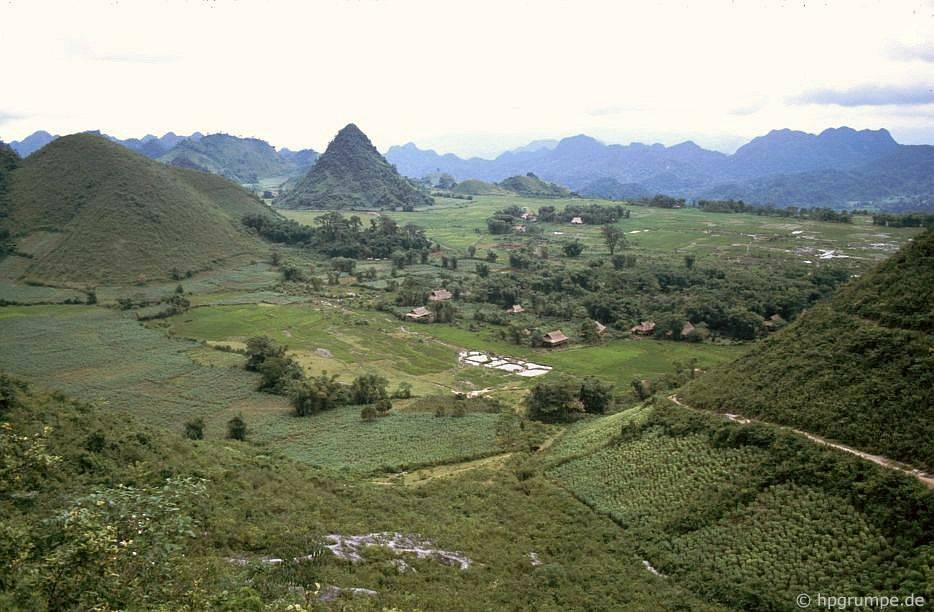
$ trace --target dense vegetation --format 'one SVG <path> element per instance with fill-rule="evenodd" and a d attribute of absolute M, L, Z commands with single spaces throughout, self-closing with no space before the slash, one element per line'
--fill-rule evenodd
<path fill-rule="evenodd" d="M 336 211 L 316 218 L 314 228 L 293 221 L 261 215 L 248 215 L 243 218 L 244 225 L 253 229 L 262 237 L 272 242 L 302 246 L 330 256 L 360 259 L 369 258 L 388 258 L 398 252 L 425 253 L 433 244 L 426 238 L 423 230 L 412 224 L 401 226 L 393 219 L 386 217 L 371 220 L 366 228 L 357 215 L 346 218 Z"/>
<path fill-rule="evenodd" d="M 189 441 L 161 430 L 137 426 L 130 418 L 103 415 L 94 406 L 26 389 L 19 382 L 0 376 L 0 534 L 0 606 L 4 609 L 100 609 L 245 610 L 330 607 L 345 609 L 398 608 L 451 609 L 452 593 L 472 593 L 469 608 L 500 609 L 520 603 L 537 609 L 648 608 L 660 597 L 684 609 L 717 610 L 678 587 L 647 575 L 621 532 L 548 482 L 508 468 L 425 482 L 418 489 L 347 482 L 308 470 L 270 449 L 235 441 Z M 465 570 L 380 547 L 365 548 L 361 562 L 340 561 L 323 546 L 325 535 L 402 531 L 426 537 L 442 548 L 463 552 L 474 564 Z M 327 603 L 336 588 L 371 588 L 372 599 L 346 593 Z M 392 417 L 363 425 L 355 414 L 355 430 L 390 425 Z M 277 566 L 259 561 L 268 555 L 286 560 Z M 447 420 L 425 415 L 426 420 L 444 425 Z"/>
<path fill-rule="evenodd" d="M 909 476 L 902 475 L 839 452 L 815 446 L 802 437 L 763 425 L 743 425 L 676 407 L 658 407 L 646 418 L 624 422 L 620 441 L 548 471 L 593 508 L 610 515 L 640 541 L 639 548 L 649 562 L 662 573 L 679 580 L 718 602 L 743 609 L 784 610 L 792 607 L 796 594 L 833 591 L 858 593 L 895 592 L 903 595 L 924 592 L 931 587 L 930 563 L 934 552 L 934 494 Z"/>
<path fill-rule="evenodd" d="M 261 202 L 226 179 L 193 171 L 170 168 L 96 135 L 79 134 L 58 139 L 31 156 L 9 174 L 9 216 L 0 219 L 0 229 L 7 229 L 21 246 L 34 235 L 25 274 L 27 278 L 66 283 L 101 282 L 128 282 L 168 278 L 173 268 L 184 271 L 204 269 L 228 257 L 263 252 L 262 243 L 248 234 L 238 220 L 245 214 L 274 216 Z"/>
<path fill-rule="evenodd" d="M 800 208 L 792 206 L 781 208 L 769 205 L 764 206 L 747 204 L 740 200 L 698 200 L 696 204 L 698 208 L 709 212 L 736 213 L 746 212 L 764 216 L 792 217 L 802 219 L 811 219 L 821 221 L 847 223 L 851 222 L 851 214 L 847 212 L 841 212 L 828 208 Z"/>
<path fill-rule="evenodd" d="M 718 411 L 736 411 L 746 416 L 772 420 L 824 435 L 925 468 L 934 469 L 934 292 L 934 230 L 928 230 L 887 261 L 844 289 L 828 303 L 814 307 L 799 321 L 759 345 L 736 362 L 717 369 L 686 388 L 684 396 L 692 405 Z"/>
<path fill-rule="evenodd" d="M 291 190 L 281 195 L 276 201 L 277 205 L 285 208 L 338 209 L 358 208 L 391 210 L 397 208 L 409 209 L 433 204 L 432 198 L 418 190 L 398 173 L 380 154 L 363 132 L 352 123 L 341 130 L 305 177 Z"/>

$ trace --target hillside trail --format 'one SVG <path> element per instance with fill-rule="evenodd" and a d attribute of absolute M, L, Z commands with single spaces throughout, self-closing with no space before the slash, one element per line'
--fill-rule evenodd
<path fill-rule="evenodd" d="M 934 488 L 934 476 L 923 471 L 898 461 L 883 456 L 871 454 L 852 447 L 831 441 L 812 433 L 771 422 L 748 418 L 734 413 L 723 413 L 723 416 L 732 421 L 743 424 L 756 422 L 774 426 L 793 432 L 806 438 L 813 442 L 849 453 L 888 469 L 896 470 L 914 477 L 928 488 Z M 702 412 L 708 412 L 685 404 L 675 394 L 671 394 L 668 399 L 681 407 Z"/>

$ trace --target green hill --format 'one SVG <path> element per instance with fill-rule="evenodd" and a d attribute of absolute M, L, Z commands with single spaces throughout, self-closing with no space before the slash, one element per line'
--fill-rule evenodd
<path fill-rule="evenodd" d="M 388 163 L 359 128 L 352 123 L 341 130 L 305 177 L 291 191 L 284 193 L 275 203 L 283 208 L 308 209 L 385 208 L 424 206 L 433 205 L 433 200 L 399 175 L 395 168 Z"/>
<path fill-rule="evenodd" d="M 498 183 L 499 187 L 516 193 L 520 195 L 534 197 L 569 197 L 573 194 L 568 189 L 541 179 L 533 173 L 530 172 L 523 176 L 519 175 L 508 178 Z"/>
<path fill-rule="evenodd" d="M 871 272 L 841 290 L 831 301 L 814 307 L 789 327 L 764 341 L 736 362 L 720 367 L 686 387 L 683 398 L 695 407 L 724 412 L 734 412 L 799 428 L 899 460 L 927 470 L 934 470 L 934 229 L 929 229 Z"/>
<path fill-rule="evenodd" d="M 284 176 L 306 170 L 314 162 L 313 158 L 309 160 L 307 155 L 296 156 L 295 154 L 283 156 L 265 141 L 253 138 L 240 138 L 225 134 L 213 134 L 197 140 L 185 140 L 158 159 L 173 166 L 200 170 L 224 176 L 239 183 L 255 183 L 264 178 Z"/>
<path fill-rule="evenodd" d="M 244 214 L 274 214 L 255 197 L 221 177 L 165 166 L 98 136 L 82 133 L 58 139 L 24 161 L 10 173 L 8 217 L 0 219 L 0 228 L 10 232 L 24 254 L 31 258 L 23 279 L 64 283 L 121 283 L 143 278 L 166 278 L 174 268 L 181 271 L 204 269 L 223 259 L 242 254 L 257 254 L 264 251 L 261 242 L 243 229 L 240 220 Z"/>
<path fill-rule="evenodd" d="M 452 191 L 455 193 L 466 195 L 496 195 L 507 194 L 510 192 L 495 184 L 473 179 L 468 179 L 457 184 Z"/>

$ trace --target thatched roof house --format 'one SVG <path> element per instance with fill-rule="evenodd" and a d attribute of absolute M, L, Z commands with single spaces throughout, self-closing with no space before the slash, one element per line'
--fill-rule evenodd
<path fill-rule="evenodd" d="M 557 330 L 544 334 L 543 339 L 544 346 L 555 347 L 567 343 L 569 340 L 567 336 L 560 330 Z"/>
<path fill-rule="evenodd" d="M 451 292 L 445 289 L 437 289 L 429 293 L 428 298 L 429 301 L 443 301 L 452 299 L 453 295 Z"/>
<path fill-rule="evenodd" d="M 522 306 L 518 304 L 514 304 L 514 305 L 509 308 L 508 308 L 506 312 L 510 314 L 517 314 L 525 312 L 525 310 Z"/>
<path fill-rule="evenodd" d="M 632 327 L 630 331 L 635 334 L 644 335 L 648 335 L 654 333 L 657 324 L 653 321 L 644 321 L 639 324 Z"/>
<path fill-rule="evenodd" d="M 432 312 L 425 307 L 421 306 L 422 307 L 417 307 L 412 310 L 405 315 L 405 319 L 416 321 L 430 321 L 432 317 Z"/>

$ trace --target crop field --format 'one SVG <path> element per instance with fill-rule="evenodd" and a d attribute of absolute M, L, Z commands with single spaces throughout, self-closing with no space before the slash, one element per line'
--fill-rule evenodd
<path fill-rule="evenodd" d="M 708 212 L 693 208 L 667 209 L 632 206 L 630 218 L 619 221 L 616 225 L 625 231 L 633 252 L 638 254 L 693 253 L 701 264 L 706 257 L 779 257 L 797 261 L 816 261 L 821 249 L 837 251 L 838 255 L 874 261 L 888 256 L 919 230 L 911 228 L 889 228 L 872 225 L 867 217 L 855 217 L 851 224 L 762 216 L 744 213 L 733 214 Z M 411 213 L 397 212 L 378 213 L 390 216 L 400 223 L 413 223 L 425 229 L 428 236 L 449 250 L 464 252 L 469 245 L 476 246 L 481 257 L 488 248 L 504 251 L 504 245 L 523 240 L 520 235 L 492 236 L 487 233 L 486 221 L 495 211 L 511 206 L 525 207 L 536 212 L 541 206 L 553 206 L 560 210 L 568 205 L 583 205 L 608 203 L 600 200 L 576 199 L 545 199 L 514 196 L 476 196 L 473 201 L 436 198 L 438 205 Z M 542 223 L 543 238 L 557 246 L 562 242 L 576 238 L 586 245 L 584 256 L 604 256 L 608 254 L 600 233 L 600 226 L 576 226 Z M 309 224 L 322 213 L 317 211 L 279 211 L 287 217 Z M 377 214 L 372 212 L 353 212 L 365 221 Z"/>
<path fill-rule="evenodd" d="M 351 475 L 363 475 L 376 472 L 408 470 L 415 467 L 475 459 L 509 450 L 497 442 L 498 430 L 505 429 L 517 418 L 514 414 L 469 413 L 461 417 L 437 417 L 429 413 L 394 413 L 367 423 L 360 419 L 360 407 L 342 407 L 306 418 L 286 416 L 268 422 L 255 438 L 257 442 L 267 444 L 286 456 L 318 467 Z"/>
<path fill-rule="evenodd" d="M 559 462 L 582 456 L 595 451 L 607 445 L 615 438 L 619 436 L 622 428 L 625 424 L 639 423 L 647 416 L 651 408 L 641 405 L 611 415 L 598 417 L 578 422 L 567 429 L 549 449 L 549 459 Z"/>
<path fill-rule="evenodd" d="M 72 306 L 32 306 L 0 308 L 0 335 L 5 340 L 0 347 L 0 369 L 25 378 L 43 386 L 59 389 L 117 412 L 128 412 L 145 422 L 179 430 L 186 419 L 203 416 L 209 424 L 207 435 L 220 436 L 223 429 L 209 426 L 231 411 L 282 410 L 281 403 L 255 392 L 256 377 L 239 368 L 201 366 L 189 354 L 199 349 L 196 343 L 167 339 L 163 333 L 145 328 L 127 315 L 98 307 Z"/>
<path fill-rule="evenodd" d="M 613 340 L 593 346 L 579 345 L 556 349 L 539 349 L 511 344 L 484 332 L 473 332 L 466 328 L 443 324 L 432 324 L 412 328 L 420 333 L 432 336 L 455 346 L 471 350 L 480 350 L 524 359 L 553 367 L 556 371 L 580 376 L 593 375 L 623 387 L 628 386 L 634 378 L 646 378 L 672 372 L 677 364 L 685 364 L 695 359 L 698 368 L 704 368 L 736 358 L 748 348 L 741 345 L 721 345 L 680 343 L 647 339 Z"/>
<path fill-rule="evenodd" d="M 865 520 L 862 514 L 845 500 L 819 490 L 791 484 L 783 484 L 771 488 L 762 493 L 750 504 L 730 513 L 715 524 L 659 544 L 659 549 L 665 551 L 657 562 L 673 573 L 689 575 L 692 583 L 702 591 L 706 585 L 718 583 L 739 600 L 742 593 L 758 590 L 766 583 L 774 606 L 789 602 L 799 593 L 826 592 L 841 593 L 858 592 L 860 584 L 866 586 L 864 576 L 888 565 L 895 552 L 882 534 Z"/>
<path fill-rule="evenodd" d="M 548 475 L 567 487 L 578 497 L 594 508 L 609 515 L 624 527 L 659 528 L 676 518 L 698 498 L 713 487 L 741 483 L 749 478 L 764 455 L 749 447 L 738 449 L 714 449 L 705 435 L 694 435 L 681 438 L 649 435 L 637 440 L 602 449 L 549 470 Z"/>

